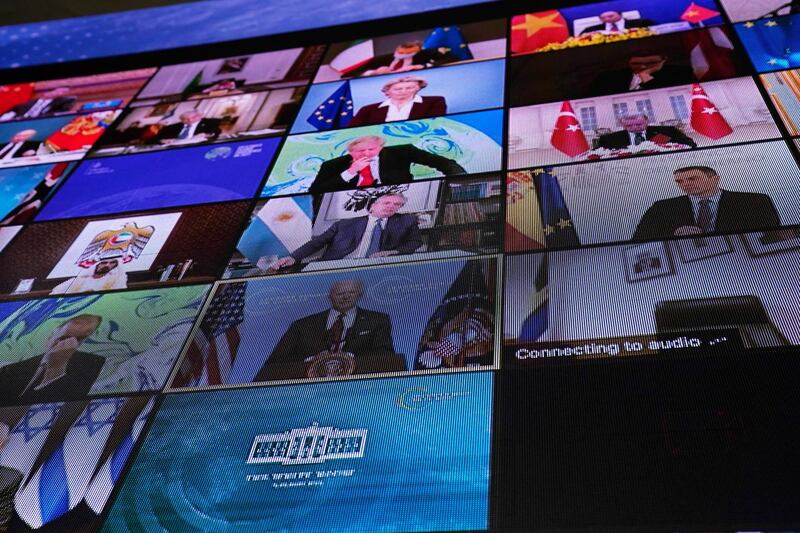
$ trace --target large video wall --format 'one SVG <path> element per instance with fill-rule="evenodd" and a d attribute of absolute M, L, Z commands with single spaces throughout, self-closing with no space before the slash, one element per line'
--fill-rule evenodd
<path fill-rule="evenodd" d="M 800 6 L 778 0 L 612 0 L 543 10 L 534 1 L 461 9 L 445 24 L 382 26 L 359 25 L 360 33 L 286 48 L 268 37 L 248 53 L 185 53 L 183 61 L 49 78 L 0 85 L 0 532 L 104 533 L 657 531 L 668 532 L 800 531 L 800 459 L 794 447 L 800 436 L 800 21 Z"/>

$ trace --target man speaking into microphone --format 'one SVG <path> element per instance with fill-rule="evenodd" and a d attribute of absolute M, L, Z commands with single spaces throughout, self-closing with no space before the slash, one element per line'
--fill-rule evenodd
<path fill-rule="evenodd" d="M 309 189 L 310 194 L 344 190 L 360 187 L 406 183 L 412 182 L 411 164 L 415 163 L 433 168 L 448 176 L 466 173 L 465 169 L 451 159 L 422 150 L 410 144 L 391 146 L 384 146 L 385 142 L 381 136 L 362 136 L 351 141 L 347 146 L 347 154 L 322 163 L 318 172 Z"/>

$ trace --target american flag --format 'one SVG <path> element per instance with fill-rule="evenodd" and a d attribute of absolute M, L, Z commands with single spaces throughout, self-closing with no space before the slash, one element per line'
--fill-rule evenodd
<path fill-rule="evenodd" d="M 198 330 L 192 340 L 180 369 L 173 382 L 172 387 L 215 385 L 224 383 L 230 373 L 237 353 L 240 341 L 239 327 L 244 318 L 246 281 L 220 285 L 206 313 Z"/>

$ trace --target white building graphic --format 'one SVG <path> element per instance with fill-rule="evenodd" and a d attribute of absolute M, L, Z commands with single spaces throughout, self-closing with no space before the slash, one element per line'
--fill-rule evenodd
<path fill-rule="evenodd" d="M 316 422 L 312 426 L 292 429 L 286 432 L 271 434 L 263 434 L 255 436 L 246 464 L 279 463 L 286 465 L 311 464 L 323 463 L 328 460 L 359 458 L 363 457 L 368 429 L 364 428 L 358 429 L 340 429 L 332 427 L 321 427 Z"/>

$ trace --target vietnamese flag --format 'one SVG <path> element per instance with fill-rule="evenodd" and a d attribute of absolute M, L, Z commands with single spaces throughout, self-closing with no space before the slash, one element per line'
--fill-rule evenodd
<path fill-rule="evenodd" d="M 555 123 L 550 142 L 553 147 L 565 154 L 571 157 L 575 157 L 586 152 L 590 149 L 589 145 L 575 113 L 569 101 L 564 101 Z"/>
<path fill-rule="evenodd" d="M 709 19 L 719 16 L 721 14 L 717 11 L 700 6 L 692 2 L 687 8 L 680 18 L 685 21 L 692 23 L 701 23 Z"/>
<path fill-rule="evenodd" d="M 32 98 L 34 91 L 34 83 L 21 83 L 17 84 L 13 84 L 0 86 L 0 114 L 5 113 L 18 105 L 27 102 Z"/>
<path fill-rule="evenodd" d="M 54 152 L 71 151 L 84 149 L 88 148 L 96 142 L 109 125 L 106 121 L 107 118 L 113 119 L 116 113 L 112 112 L 110 113 L 95 113 L 76 117 L 59 130 L 48 137 L 45 142 L 46 146 Z"/>
<path fill-rule="evenodd" d="M 570 37 L 568 25 L 566 21 L 559 11 L 554 10 L 514 16 L 511 20 L 511 52 L 516 54 L 533 52 L 551 43 L 561 43 Z"/>
<path fill-rule="evenodd" d="M 693 129 L 697 132 L 712 139 L 716 140 L 731 134 L 733 130 L 722 114 L 706 94 L 703 88 L 698 84 L 692 85 L 691 108 L 691 117 L 690 122 Z"/>

